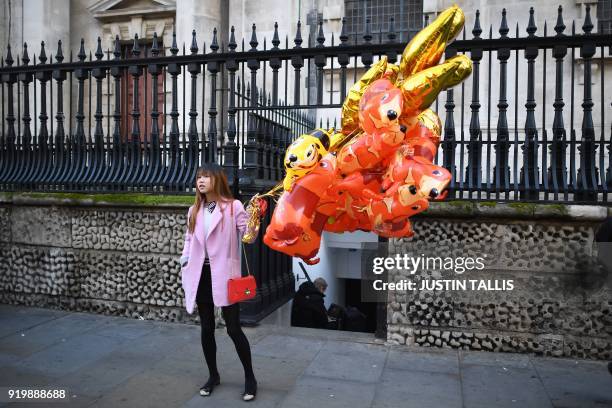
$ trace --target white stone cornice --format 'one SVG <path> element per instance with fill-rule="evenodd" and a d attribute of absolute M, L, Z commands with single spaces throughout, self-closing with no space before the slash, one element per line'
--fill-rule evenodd
<path fill-rule="evenodd" d="M 119 7 L 123 3 L 128 3 L 124 0 L 101 0 L 88 7 L 88 10 L 94 17 L 103 21 L 109 21 L 127 17 L 152 15 L 157 16 L 167 16 L 176 14 L 176 0 L 151 0 L 149 5 L 138 4 L 132 7 L 127 6 L 123 8 Z"/>

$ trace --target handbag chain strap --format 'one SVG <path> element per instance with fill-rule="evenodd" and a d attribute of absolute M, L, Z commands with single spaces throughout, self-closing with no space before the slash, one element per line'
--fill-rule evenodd
<path fill-rule="evenodd" d="M 247 268 L 247 272 L 249 276 L 250 275 L 250 271 L 249 267 L 248 260 L 246 252 L 244 248 L 244 245 L 242 245 L 242 249 L 244 254 L 245 262 Z"/>
<path fill-rule="evenodd" d="M 250 270 L 248 262 L 248 260 L 245 249 L 244 250 L 244 245 L 240 245 L 242 246 L 242 250 L 244 254 L 245 262 L 247 268 L 247 272 L 249 276 L 250 274 Z M 238 235 L 237 233 L 232 237 L 235 239 L 236 245 L 239 245 L 238 240 Z M 231 217 L 234 221 L 234 227 L 236 227 L 235 222 L 235 218 Z M 239 255 L 239 259 L 241 258 Z"/>

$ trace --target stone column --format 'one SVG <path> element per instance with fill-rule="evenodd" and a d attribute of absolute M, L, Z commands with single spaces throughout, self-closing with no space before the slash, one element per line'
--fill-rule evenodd
<path fill-rule="evenodd" d="M 179 55 L 183 54 L 183 43 L 185 47 L 185 54 L 189 56 L 192 39 L 192 31 L 195 30 L 198 49 L 197 53 L 202 54 L 206 42 L 206 52 L 210 52 L 210 46 L 213 36 L 213 28 L 217 28 L 219 33 L 227 33 L 227 23 L 222 20 L 224 15 L 223 8 L 228 7 L 223 0 L 182 0 L 177 2 L 176 23 L 177 44 L 179 49 Z M 210 76 L 206 70 L 198 76 L 197 89 L 197 110 L 198 116 L 196 117 L 198 137 L 202 141 L 202 134 L 206 135 L 208 128 L 208 113 L 210 97 Z M 185 90 L 183 87 L 183 82 L 181 77 L 178 84 L 179 92 L 179 125 L 182 135 L 186 135 L 189 125 L 189 112 L 191 93 L 191 77 L 186 70 Z M 205 99 L 205 106 L 202 110 L 202 80 L 206 80 Z M 217 103 L 218 119 L 221 113 L 220 108 L 221 98 L 217 97 Z M 218 35 L 219 47 L 222 41 L 227 44 L 225 36 Z M 217 75 L 217 88 L 221 88 L 221 77 Z M 185 108 L 183 111 L 183 92 L 185 92 Z M 185 129 L 183 129 L 183 115 L 185 115 Z M 202 128 L 202 115 L 204 115 L 204 128 Z M 219 135 L 221 131 L 221 126 L 217 126 Z"/>

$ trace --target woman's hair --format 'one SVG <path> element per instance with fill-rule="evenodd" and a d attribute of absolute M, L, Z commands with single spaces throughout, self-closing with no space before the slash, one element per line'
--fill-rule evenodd
<path fill-rule="evenodd" d="M 218 198 L 219 209 L 223 212 L 225 205 L 233 202 L 234 198 L 229 186 L 227 178 L 221 166 L 214 163 L 208 163 L 203 166 L 197 168 L 194 184 L 196 184 L 196 193 L 195 200 L 188 223 L 188 232 L 193 233 L 194 231 L 198 212 L 201 208 L 202 204 L 206 202 L 206 195 L 200 192 L 197 186 L 197 180 L 203 176 L 210 176 L 212 180 L 212 185 L 213 191 Z M 232 216 L 233 214 L 233 206 L 232 209 Z"/>

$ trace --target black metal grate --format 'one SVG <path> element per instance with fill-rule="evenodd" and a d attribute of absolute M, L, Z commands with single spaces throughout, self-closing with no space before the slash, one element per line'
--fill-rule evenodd
<path fill-rule="evenodd" d="M 597 6 L 598 32 L 607 34 L 612 33 L 612 0 L 599 0 Z"/>
<path fill-rule="evenodd" d="M 352 43 L 357 43 L 362 42 L 362 37 L 368 32 L 374 35 L 378 33 L 388 33 L 391 19 L 393 19 L 393 31 L 397 33 L 399 41 L 404 41 L 411 37 L 422 28 L 423 20 L 423 4 L 422 0 L 345 0 L 345 12 L 347 33 Z"/>

